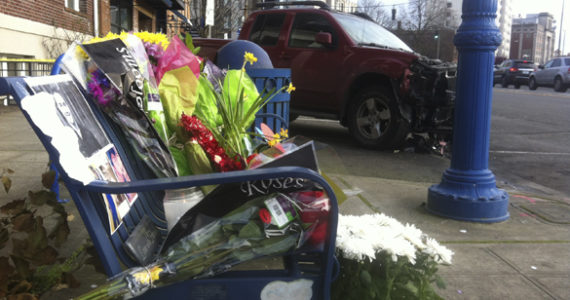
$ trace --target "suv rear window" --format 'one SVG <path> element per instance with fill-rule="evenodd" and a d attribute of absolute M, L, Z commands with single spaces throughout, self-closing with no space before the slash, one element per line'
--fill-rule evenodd
<path fill-rule="evenodd" d="M 515 62 L 515 64 L 514 65 L 519 68 L 534 68 L 534 63 L 530 62 Z"/>
<path fill-rule="evenodd" d="M 274 46 L 278 43 L 279 34 L 285 18 L 285 14 L 263 14 L 258 16 L 252 28 L 249 40 L 262 46 Z"/>

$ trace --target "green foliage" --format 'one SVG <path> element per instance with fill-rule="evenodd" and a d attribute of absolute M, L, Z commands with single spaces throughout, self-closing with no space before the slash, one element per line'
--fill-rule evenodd
<path fill-rule="evenodd" d="M 63 205 L 57 202 L 56 195 L 48 190 L 41 190 L 34 192 L 30 191 L 25 199 L 14 200 L 0 207 L 0 250 L 7 248 L 1 253 L 7 253 L 7 256 L 0 256 L 0 299 L 4 297 L 19 299 L 36 299 L 56 284 L 61 283 L 72 285 L 78 282 L 69 273 L 78 267 L 84 252 L 84 246 L 80 247 L 72 256 L 66 259 L 61 258 L 56 248 L 61 246 L 67 239 L 70 231 L 67 219 L 68 215 Z M 42 182 L 45 187 L 49 187 L 54 181 L 55 176 L 49 172 L 42 175 Z M 44 220 L 49 220 L 50 228 L 46 228 Z"/>
<path fill-rule="evenodd" d="M 187 32 L 185 36 L 182 36 L 182 34 L 179 35 L 180 39 L 184 41 L 186 46 L 194 55 L 198 55 L 201 49 L 200 47 L 196 47 L 193 45 L 192 36 L 189 34 Z"/>
<path fill-rule="evenodd" d="M 415 264 L 410 263 L 401 256 L 396 263 L 386 252 L 377 253 L 374 262 L 366 260 L 362 262 L 346 258 L 339 251 L 338 256 L 341 268 L 339 276 L 332 286 L 331 299 L 347 300 L 378 299 L 443 299 L 432 289 L 432 283 L 436 284 L 440 289 L 445 287 L 442 280 L 437 273 L 437 264 L 429 255 L 422 253 L 417 255 Z"/>

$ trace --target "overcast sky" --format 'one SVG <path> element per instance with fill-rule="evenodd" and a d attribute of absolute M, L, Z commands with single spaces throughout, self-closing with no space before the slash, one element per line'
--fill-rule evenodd
<path fill-rule="evenodd" d="M 562 2 L 565 1 L 564 6 L 564 18 L 562 27 L 562 40 L 564 44 L 563 50 L 566 53 L 570 52 L 570 0 L 512 0 L 512 8 L 514 17 L 518 17 L 520 13 L 523 18 L 526 14 L 530 14 L 543 12 L 547 12 L 551 13 L 556 21 L 558 29 L 560 23 L 562 8 Z M 379 0 L 382 4 L 387 5 L 407 3 L 407 0 Z M 556 35 L 556 40 L 555 49 L 559 48 L 558 47 L 559 32 L 557 28 Z M 391 7 L 386 7 L 387 11 L 391 9 Z M 467 0 L 471 2 L 476 0 Z"/>

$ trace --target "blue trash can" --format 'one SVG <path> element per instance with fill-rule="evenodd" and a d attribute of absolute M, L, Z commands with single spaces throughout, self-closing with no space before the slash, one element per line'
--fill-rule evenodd
<path fill-rule="evenodd" d="M 259 127 L 261 123 L 264 123 L 270 127 L 274 132 L 278 133 L 282 129 L 288 129 L 289 125 L 289 112 L 290 94 L 284 90 L 273 97 L 269 103 L 256 114 L 256 118 L 254 124 L 255 127 Z M 258 91 L 263 95 L 272 91 L 277 91 L 283 87 L 288 86 L 291 81 L 291 73 L 290 69 L 247 69 L 246 72 L 256 85 Z"/>

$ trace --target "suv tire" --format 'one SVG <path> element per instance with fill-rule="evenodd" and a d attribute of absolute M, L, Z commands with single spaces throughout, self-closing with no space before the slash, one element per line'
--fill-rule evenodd
<path fill-rule="evenodd" d="M 507 76 L 503 76 L 501 80 L 501 86 L 504 88 L 508 88 L 509 84 L 508 85 L 508 81 L 506 77 Z"/>
<path fill-rule="evenodd" d="M 562 81 L 560 77 L 556 77 L 554 83 L 554 90 L 557 92 L 566 92 L 567 88 L 567 87 L 564 86 Z"/>
<path fill-rule="evenodd" d="M 536 81 L 534 77 L 532 77 L 529 79 L 529 83 L 528 85 L 530 90 L 536 90 L 538 88 L 538 84 L 537 86 Z"/>
<path fill-rule="evenodd" d="M 379 149 L 392 149 L 402 145 L 409 131 L 409 123 L 401 117 L 398 106 L 392 94 L 389 89 L 378 87 L 372 87 L 370 88 L 365 88 L 354 96 L 348 111 L 348 125 L 350 133 L 355 140 L 361 145 L 365 147 Z"/>

